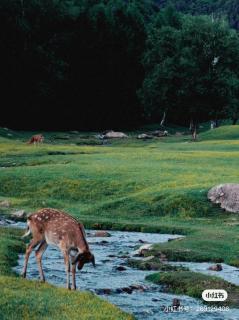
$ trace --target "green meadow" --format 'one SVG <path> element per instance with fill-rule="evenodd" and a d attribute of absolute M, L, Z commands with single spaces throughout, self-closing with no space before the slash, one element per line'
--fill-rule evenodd
<path fill-rule="evenodd" d="M 192 142 L 185 128 L 169 128 L 170 137 L 142 141 L 136 139 L 136 133 L 128 133 L 130 138 L 104 143 L 96 138 L 94 133 L 65 132 L 43 133 L 46 138 L 44 145 L 38 146 L 29 145 L 25 143 L 33 133 L 30 132 L 16 132 L 2 128 L 0 132 L 0 200 L 9 200 L 11 204 L 10 208 L 1 208 L 1 212 L 7 215 L 16 209 L 25 209 L 28 213 L 43 207 L 52 207 L 62 209 L 74 215 L 88 227 L 158 232 L 176 233 L 186 235 L 185 239 L 157 245 L 153 250 L 163 252 L 171 260 L 224 262 L 239 267 L 239 215 L 225 212 L 207 200 L 207 192 L 213 185 L 229 182 L 238 183 L 239 145 L 239 126 L 223 126 L 214 130 L 202 130 L 197 142 Z M 8 274 L 1 277 L 0 284 L 9 283 L 5 294 L 17 299 L 16 295 L 26 288 L 31 292 L 37 287 L 43 295 L 43 304 L 47 302 L 48 297 L 52 295 L 53 287 L 47 285 L 41 286 L 33 282 L 26 281 L 13 277 L 5 278 Z M 84 293 L 68 293 L 62 289 L 53 289 L 59 293 L 58 302 L 70 295 L 73 306 L 76 300 L 93 299 Z M 130 317 L 122 313 L 107 303 L 95 298 L 99 306 L 107 306 L 113 315 L 115 311 L 120 314 L 116 319 L 130 319 Z M 6 258 L 9 263 L 16 263 L 16 259 L 10 255 Z M 13 306 L 4 309 L 11 317 Z M 16 240 L 17 249 L 21 242 Z M 5 274 L 3 265 L 0 273 Z M 111 319 L 109 314 L 103 319 Z M 40 293 L 35 293 L 36 296 L 40 299 Z M 1 305 L 6 303 L 1 299 Z M 182 134 L 175 134 L 178 130 Z M 27 312 L 23 307 L 22 312 Z"/>
<path fill-rule="evenodd" d="M 111 141 L 103 145 L 85 145 L 87 141 L 100 143 L 93 133 L 46 133 L 46 142 L 41 147 L 25 144 L 31 133 L 12 132 L 9 140 L 9 130 L 1 129 L 0 151 L 1 155 L 0 164 L 0 198 L 10 200 L 11 206 L 6 212 L 16 209 L 24 209 L 28 212 L 44 207 L 53 207 L 65 210 L 73 215 L 89 226 L 130 230 L 173 232 L 187 235 L 186 239 L 178 243 L 170 243 L 160 246 L 174 257 L 181 254 L 182 249 L 189 250 L 191 259 L 201 259 L 222 260 L 235 265 L 239 264 L 238 243 L 239 218 L 236 214 L 225 213 L 207 200 L 207 192 L 213 185 L 229 182 L 238 182 L 239 144 L 239 126 L 223 126 L 212 131 L 205 131 L 200 134 L 198 142 L 191 142 L 190 137 L 186 135 L 178 136 L 174 134 L 166 138 L 157 138 L 146 141 L 138 141 L 134 133 L 129 133 L 129 139 Z M 175 252 L 179 245 L 180 253 Z"/>

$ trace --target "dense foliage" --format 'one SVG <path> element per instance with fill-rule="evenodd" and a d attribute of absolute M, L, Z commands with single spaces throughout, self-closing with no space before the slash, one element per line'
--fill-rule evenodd
<path fill-rule="evenodd" d="M 239 115 L 238 105 L 239 87 L 239 42 L 237 33 L 229 28 L 225 20 L 219 20 L 215 17 L 197 17 L 181 14 L 171 8 L 161 9 L 168 2 L 145 0 L 99 0 L 42 0 L 0 0 L 0 81 L 2 108 L 2 113 L 0 125 L 14 128 L 59 130 L 76 129 L 106 129 L 129 128 L 145 121 L 157 122 L 166 111 L 166 120 L 184 124 L 192 118 L 198 121 L 221 117 L 231 117 L 235 123 Z M 185 1 L 177 1 L 176 7 L 180 10 L 193 13 L 211 13 L 215 9 L 201 10 L 208 5 L 200 7 L 198 1 L 193 1 L 186 11 L 184 5 Z M 213 1 L 211 6 L 218 5 L 219 1 Z M 228 11 L 221 5 L 223 13 Z"/>
<path fill-rule="evenodd" d="M 189 13 L 194 15 L 203 14 L 210 15 L 216 17 L 223 17 L 227 19 L 232 27 L 239 29 L 239 4 L 238 0 L 180 0 L 155 0 L 157 4 L 160 8 L 165 7 L 168 5 L 172 5 L 178 10 L 185 13 Z"/>
<path fill-rule="evenodd" d="M 187 123 L 191 120 L 198 122 L 208 119 L 215 119 L 227 116 L 237 119 L 238 115 L 239 94 L 239 40 L 237 32 L 229 28 L 225 22 L 219 20 L 213 21 L 208 16 L 181 16 L 169 7 L 163 13 L 159 13 L 150 25 L 148 34 L 147 47 L 144 57 L 144 63 L 146 71 L 146 75 L 140 95 L 150 117 L 155 119 L 160 118 L 165 111 L 173 122 Z"/>
<path fill-rule="evenodd" d="M 7 125 L 19 128 L 32 128 L 36 127 L 45 129 L 92 128 L 111 126 L 124 126 L 131 125 L 140 119 L 142 112 L 135 93 L 143 81 L 144 71 L 141 62 L 146 37 L 145 20 L 151 13 L 151 7 L 145 2 L 131 1 L 127 3 L 119 0 L 105 1 L 84 0 L 66 1 L 47 0 L 41 1 L 32 1 L 1 0 L 0 5 L 0 67 L 1 71 L 0 84 L 4 108 L 7 114 L 1 124 Z M 15 109 L 13 118 L 13 108 Z"/>

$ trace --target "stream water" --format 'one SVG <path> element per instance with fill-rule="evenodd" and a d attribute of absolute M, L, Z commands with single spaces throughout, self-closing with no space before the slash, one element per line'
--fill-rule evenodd
<path fill-rule="evenodd" d="M 142 245 L 142 241 L 150 243 L 158 243 L 168 241 L 169 238 L 176 238 L 178 235 L 154 234 L 131 232 L 109 231 L 112 237 L 104 238 L 88 236 L 88 241 L 96 259 L 96 268 L 90 265 L 85 265 L 82 271 L 77 273 L 77 285 L 78 289 L 92 291 L 126 311 L 135 315 L 137 319 L 141 320 L 192 320 L 196 319 L 215 320 L 239 320 L 239 309 L 231 309 L 228 311 L 216 311 L 212 312 L 199 310 L 203 305 L 200 300 L 194 299 L 187 296 L 164 293 L 161 286 L 155 285 L 145 280 L 145 276 L 149 275 L 153 271 L 145 271 L 129 268 L 126 264 L 126 260 L 130 256 L 137 246 Z M 43 267 L 47 281 L 58 286 L 65 286 L 65 270 L 62 256 L 57 248 L 49 246 L 43 256 Z M 27 277 L 31 279 L 36 279 L 39 277 L 38 270 L 34 254 L 32 254 L 29 261 Z M 172 306 L 172 302 L 174 298 L 180 299 L 181 305 L 185 306 L 188 310 L 173 312 L 166 312 L 164 307 Z M 19 256 L 18 266 L 14 268 L 19 274 L 22 270 L 24 255 Z M 125 292 L 123 288 L 129 288 L 131 285 L 136 289 L 129 293 Z M 20 227 L 26 227 L 22 222 L 14 225 Z M 122 266 L 127 270 L 119 271 L 116 267 Z M 90 234 L 94 233 L 91 229 Z"/>

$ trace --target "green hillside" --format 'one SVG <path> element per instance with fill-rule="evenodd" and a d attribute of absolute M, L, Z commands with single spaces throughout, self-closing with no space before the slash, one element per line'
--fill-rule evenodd
<path fill-rule="evenodd" d="M 213 130 L 209 130 L 201 134 L 200 133 L 200 138 L 204 140 L 238 140 L 239 138 L 239 126 L 223 126 Z"/>

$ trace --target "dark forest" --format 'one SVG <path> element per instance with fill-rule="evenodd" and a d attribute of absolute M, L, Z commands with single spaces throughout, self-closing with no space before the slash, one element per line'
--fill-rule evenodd
<path fill-rule="evenodd" d="M 230 118 L 235 123 L 239 115 L 238 105 L 239 93 L 239 40 L 237 31 L 231 27 L 239 26 L 232 15 L 235 11 L 231 0 L 229 8 L 209 5 L 207 9 L 199 10 L 195 3 L 186 10 L 184 5 L 185 1 L 178 1 L 175 7 L 163 1 L 156 2 L 144 0 L 121 1 L 91 0 L 60 1 L 48 0 L 0 0 L 0 62 L 1 116 L 0 125 L 17 129 L 67 130 L 71 129 L 88 130 L 96 130 L 126 128 L 134 128 L 144 123 L 159 122 L 165 113 L 167 121 L 175 123 L 185 124 L 192 120 L 196 122 L 219 118 Z M 194 14 L 208 14 L 203 16 Z"/>

